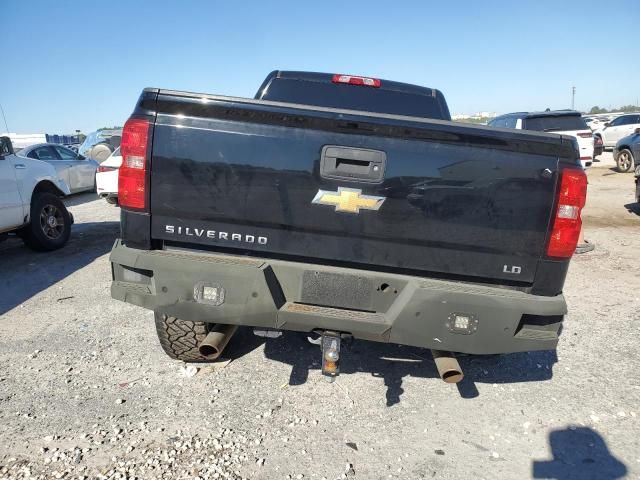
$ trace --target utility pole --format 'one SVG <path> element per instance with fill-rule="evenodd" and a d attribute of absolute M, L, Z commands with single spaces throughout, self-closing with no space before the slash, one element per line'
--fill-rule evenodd
<path fill-rule="evenodd" d="M 5 115 L 4 111 L 1 104 L 0 105 L 0 111 L 2 114 L 2 115 L 4 122 L 7 134 L 9 131 Z"/>
<path fill-rule="evenodd" d="M 575 108 L 575 98 L 576 88 L 574 85 L 572 88 L 572 94 L 571 109 L 574 110 Z"/>

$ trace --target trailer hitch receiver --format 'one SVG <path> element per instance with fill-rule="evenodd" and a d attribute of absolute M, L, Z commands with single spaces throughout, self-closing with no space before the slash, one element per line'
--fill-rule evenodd
<path fill-rule="evenodd" d="M 322 374 L 329 377 L 334 378 L 340 373 L 339 363 L 340 361 L 340 353 L 341 337 L 339 333 L 335 332 L 328 332 L 324 331 L 321 338 L 322 360 Z"/>

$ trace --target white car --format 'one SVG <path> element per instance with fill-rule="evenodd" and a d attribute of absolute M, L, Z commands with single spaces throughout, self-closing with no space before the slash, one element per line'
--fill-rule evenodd
<path fill-rule="evenodd" d="M 529 130 L 559 134 L 569 136 L 573 136 L 577 140 L 579 148 L 579 160 L 583 168 L 587 168 L 591 166 L 593 161 L 594 147 L 594 134 L 589 128 L 579 112 L 571 110 L 548 110 L 543 112 L 519 112 L 502 115 L 491 120 L 488 125 L 493 127 L 512 128 Z"/>
<path fill-rule="evenodd" d="M 35 250 L 46 251 L 58 249 L 65 245 L 69 238 L 73 217 L 67 210 L 60 197 L 71 194 L 69 187 L 58 175 L 54 167 L 48 163 L 38 160 L 15 155 L 9 137 L 0 137 L 0 240 L 6 239 L 11 232 L 21 237 L 26 245 Z"/>
<path fill-rule="evenodd" d="M 583 117 L 589 128 L 593 131 L 597 130 L 603 127 L 605 123 L 610 121 L 610 118 L 606 117 Z"/>
<path fill-rule="evenodd" d="M 118 181 L 119 169 L 122 163 L 122 158 L 120 155 L 120 148 L 118 147 L 107 159 L 98 166 L 96 174 L 96 189 L 99 196 L 111 204 L 117 205 L 118 201 Z"/>
<path fill-rule="evenodd" d="M 635 129 L 640 128 L 640 114 L 635 113 L 633 114 L 625 114 L 618 117 L 605 124 L 601 127 L 594 131 L 594 135 L 601 137 L 605 148 L 610 148 L 615 147 L 616 143 L 622 138 L 634 133 Z"/>
<path fill-rule="evenodd" d="M 18 156 L 44 161 L 51 164 L 56 169 L 58 176 L 64 180 L 69 187 L 72 193 L 76 193 L 84 191 L 94 191 L 95 187 L 95 173 L 98 166 L 98 162 L 87 158 L 62 145 L 47 143 L 42 143 L 29 146 L 19 151 Z"/>

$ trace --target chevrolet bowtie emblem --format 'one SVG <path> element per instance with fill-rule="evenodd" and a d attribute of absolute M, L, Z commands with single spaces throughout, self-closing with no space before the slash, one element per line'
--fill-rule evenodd
<path fill-rule="evenodd" d="M 374 210 L 378 210 L 384 202 L 385 197 L 362 195 L 361 189 L 355 189 L 342 187 L 338 187 L 338 192 L 319 190 L 311 203 L 335 206 L 335 212 L 359 213 L 361 209 Z"/>

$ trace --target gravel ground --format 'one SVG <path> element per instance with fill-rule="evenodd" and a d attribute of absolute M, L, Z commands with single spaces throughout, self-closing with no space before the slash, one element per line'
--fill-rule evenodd
<path fill-rule="evenodd" d="M 466 380 L 457 386 L 441 383 L 427 350 L 357 341 L 344 352 L 344 373 L 332 384 L 319 374 L 319 351 L 299 335 L 289 334 L 265 342 L 242 329 L 225 350 L 225 360 L 193 371 L 166 357 L 157 343 L 151 312 L 110 299 L 108 252 L 118 232 L 119 210 L 87 193 L 67 200 L 76 220 L 69 246 L 53 254 L 35 254 L 13 238 L 0 245 L 0 478 L 196 478 L 314 479 L 359 478 L 518 479 L 522 478 L 593 479 L 640 478 L 640 360 L 638 356 L 640 309 L 640 207 L 633 203 L 633 175 L 612 172 L 609 153 L 589 171 L 590 191 L 585 216 L 586 238 L 596 243 L 596 251 L 574 258 L 565 288 L 570 310 L 557 351 L 515 354 L 491 358 L 462 357 Z"/>

